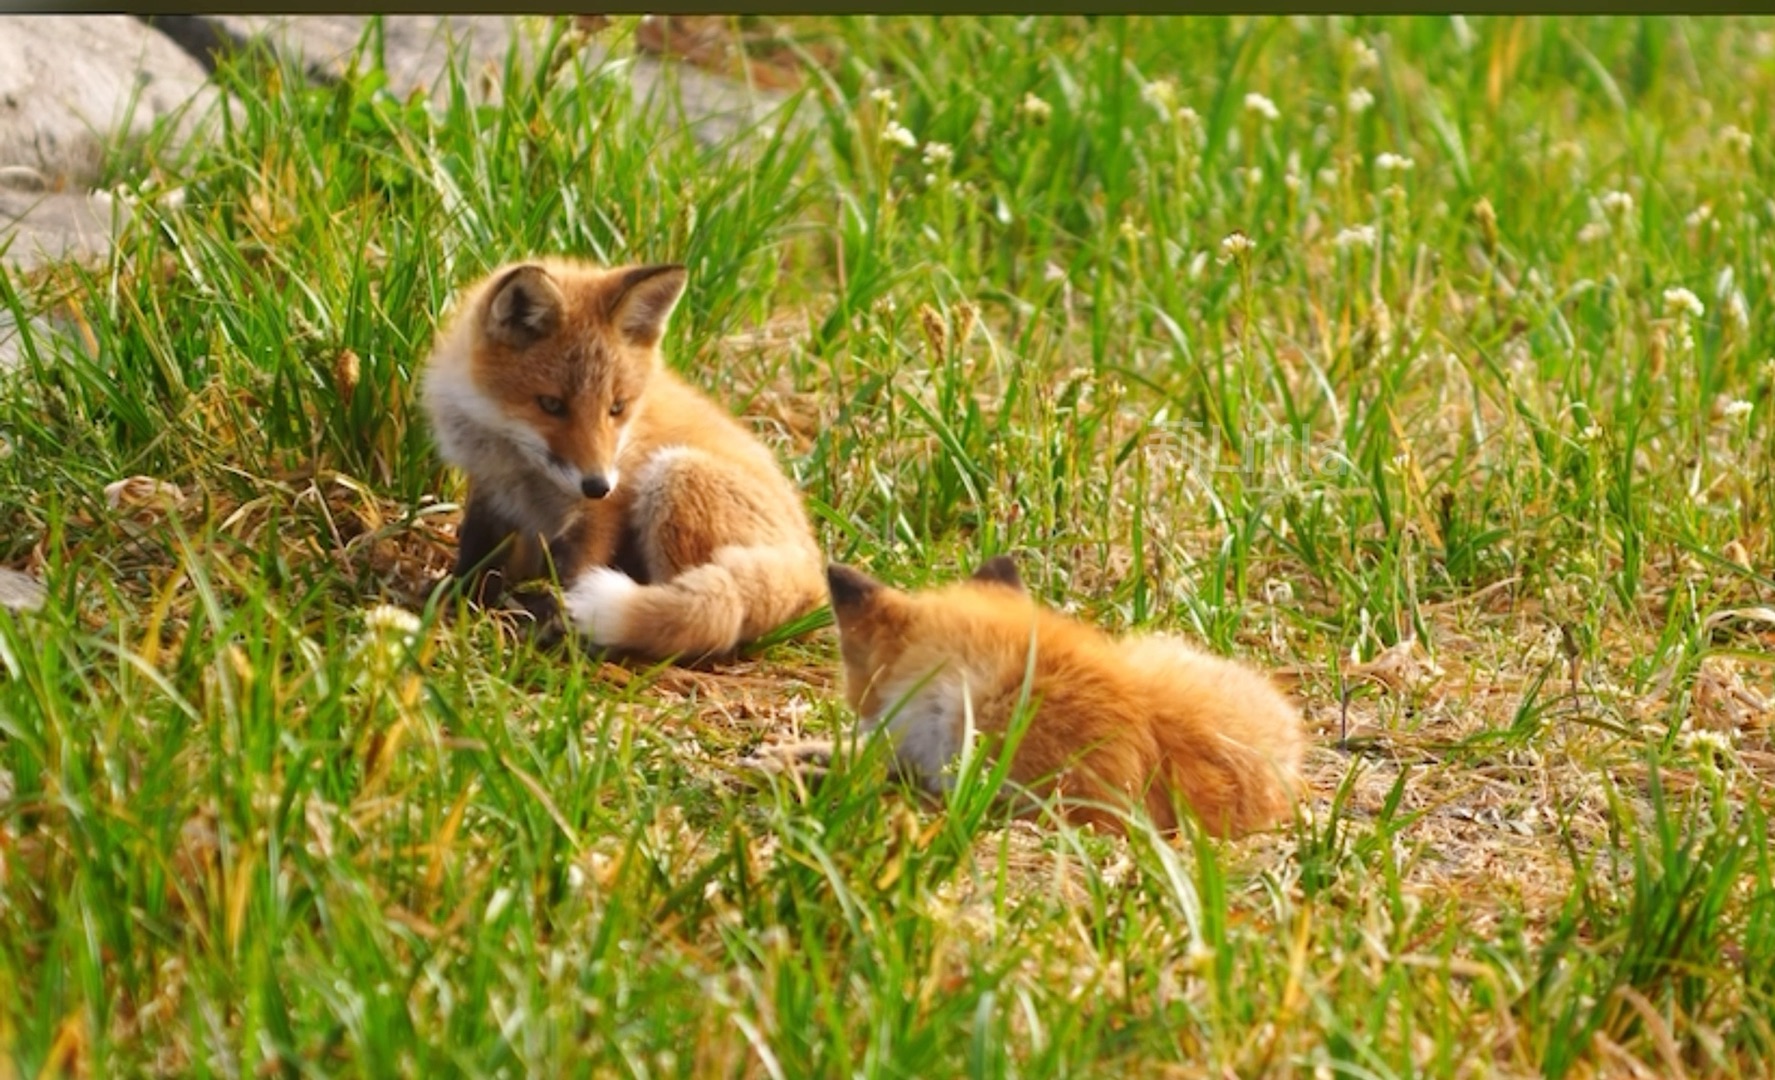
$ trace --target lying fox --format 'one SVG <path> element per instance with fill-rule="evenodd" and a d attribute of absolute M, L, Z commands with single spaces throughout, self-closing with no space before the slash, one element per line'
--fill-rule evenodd
<path fill-rule="evenodd" d="M 566 617 L 595 645 L 651 658 L 693 659 L 721 655 L 818 606 L 823 596 L 822 560 L 798 494 L 767 449 L 716 403 L 664 367 L 658 346 L 687 280 L 685 268 L 671 265 L 603 268 L 561 259 L 544 259 L 503 267 L 469 290 L 427 362 L 423 396 L 443 458 L 467 472 L 470 486 L 454 573 L 482 603 L 492 603 L 505 585 L 545 577 L 551 568 L 565 587 Z"/>
<path fill-rule="evenodd" d="M 1300 714 L 1265 677 L 1235 662 L 1203 654 L 1176 639 L 1161 637 L 1110 638 L 1094 628 L 1040 607 L 1026 593 L 1013 561 L 1003 556 L 987 561 L 969 581 L 911 595 L 891 588 L 850 567 L 834 562 L 826 573 L 840 636 L 846 697 L 868 731 L 886 725 L 893 740 L 897 767 L 927 790 L 940 795 L 953 783 L 949 768 L 961 751 L 967 702 L 977 731 L 989 738 L 1004 736 L 1022 697 L 1034 650 L 1028 698 L 1033 714 L 1015 750 L 1007 779 L 1041 797 L 1054 796 L 1072 821 L 1121 830 L 1121 818 L 1112 808 L 1142 807 L 1161 830 L 1178 828 L 1177 806 L 1187 806 L 1210 833 L 1233 837 L 1289 818 L 1305 741 Z"/>

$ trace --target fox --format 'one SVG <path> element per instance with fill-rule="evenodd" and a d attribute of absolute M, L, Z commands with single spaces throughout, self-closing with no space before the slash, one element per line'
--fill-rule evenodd
<path fill-rule="evenodd" d="M 951 790 L 969 712 L 978 735 L 994 741 L 1005 736 L 1022 701 L 1033 711 L 1013 752 L 1006 780 L 1033 796 L 1054 801 L 1069 822 L 1122 833 L 1129 809 L 1142 808 L 1160 833 L 1174 834 L 1184 825 L 1178 809 L 1184 806 L 1211 836 L 1236 837 L 1277 825 L 1291 817 L 1306 740 L 1301 712 L 1263 674 L 1238 662 L 1202 652 L 1179 638 L 1159 634 L 1119 638 L 1039 604 L 1029 596 L 1013 559 L 1002 555 L 985 561 L 969 579 L 914 593 L 897 590 L 844 563 L 829 563 L 826 580 L 840 640 L 843 693 L 865 733 L 885 728 L 892 741 L 895 770 L 933 797 Z"/>
<path fill-rule="evenodd" d="M 423 398 L 441 458 L 466 473 L 468 489 L 451 578 L 482 606 L 493 605 L 509 587 L 554 576 L 564 595 L 544 602 L 541 618 L 561 617 L 595 647 L 654 660 L 689 662 L 728 655 L 777 626 L 820 607 L 825 598 L 821 553 L 798 492 L 767 447 L 718 403 L 667 367 L 659 345 L 686 284 L 689 272 L 676 263 L 607 267 L 564 257 L 540 257 L 500 267 L 464 291 L 455 314 L 441 331 L 424 366 Z"/>

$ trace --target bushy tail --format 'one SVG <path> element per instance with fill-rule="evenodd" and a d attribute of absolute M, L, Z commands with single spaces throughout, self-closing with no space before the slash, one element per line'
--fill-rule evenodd
<path fill-rule="evenodd" d="M 618 570 L 599 567 L 582 574 L 565 596 L 566 611 L 575 626 L 595 645 L 658 659 L 692 660 L 729 653 L 781 624 L 816 607 L 825 593 L 821 560 L 811 548 L 784 546 L 733 546 L 717 549 L 709 563 L 691 568 L 664 583 L 643 585 Z"/>
<path fill-rule="evenodd" d="M 1174 639 L 1152 636 L 1128 642 L 1130 659 L 1157 680 L 1159 699 L 1171 703 L 1152 717 L 1162 782 L 1149 791 L 1148 808 L 1156 821 L 1167 826 L 1173 817 L 1169 803 L 1174 797 L 1187 804 L 1208 832 L 1232 837 L 1278 824 L 1290 816 L 1299 784 L 1299 770 L 1306 740 L 1299 711 L 1263 675 L 1232 660 L 1203 654 Z"/>

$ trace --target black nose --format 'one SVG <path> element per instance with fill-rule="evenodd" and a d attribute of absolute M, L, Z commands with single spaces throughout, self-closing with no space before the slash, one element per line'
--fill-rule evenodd
<path fill-rule="evenodd" d="M 600 499 L 606 496 L 612 488 L 606 478 L 600 475 L 583 476 L 581 483 L 581 492 L 589 499 Z"/>

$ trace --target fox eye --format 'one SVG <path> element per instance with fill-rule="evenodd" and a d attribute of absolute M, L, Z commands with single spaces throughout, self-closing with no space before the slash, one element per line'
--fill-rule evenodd
<path fill-rule="evenodd" d="M 609 407 L 609 415 L 616 417 L 622 416 L 626 408 L 626 401 L 618 399 Z"/>
<path fill-rule="evenodd" d="M 545 414 L 557 417 L 565 415 L 567 410 L 566 403 L 560 398 L 545 395 L 537 397 L 536 404 Z"/>

